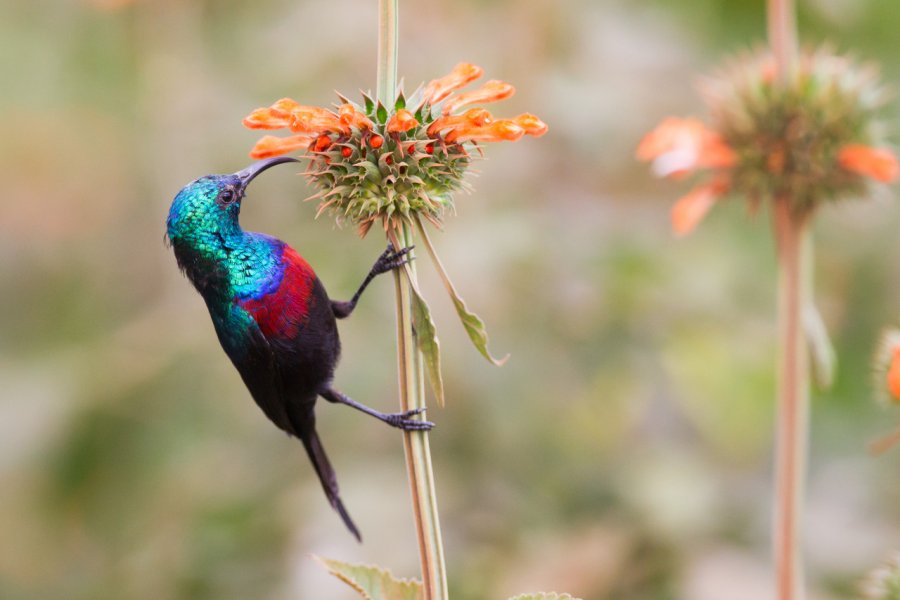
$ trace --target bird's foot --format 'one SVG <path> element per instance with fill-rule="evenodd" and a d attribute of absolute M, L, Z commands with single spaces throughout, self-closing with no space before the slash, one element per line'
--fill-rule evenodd
<path fill-rule="evenodd" d="M 387 248 L 377 260 L 372 269 L 374 275 L 385 273 L 409 263 L 413 259 L 407 255 L 415 246 L 408 246 L 399 250 L 395 250 L 393 245 L 389 244 Z"/>
<path fill-rule="evenodd" d="M 390 413 L 386 415 L 385 422 L 392 426 L 399 428 L 405 431 L 428 431 L 434 427 L 434 423 L 429 421 L 415 419 L 409 418 L 424 412 L 426 408 L 419 408 L 399 413 Z"/>

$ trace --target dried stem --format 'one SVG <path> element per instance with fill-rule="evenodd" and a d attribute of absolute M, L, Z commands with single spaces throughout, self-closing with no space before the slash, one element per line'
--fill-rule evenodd
<path fill-rule="evenodd" d="M 770 45 L 772 50 L 779 80 L 784 83 L 788 81 L 794 71 L 798 49 L 794 0 L 768 0 L 768 32 Z"/>
<path fill-rule="evenodd" d="M 800 600 L 804 599 L 803 566 L 801 551 L 803 502 L 808 436 L 809 388 L 809 360 L 804 335 L 803 312 L 809 301 L 812 284 L 809 228 L 810 214 L 794 212 L 786 193 L 774 199 L 774 227 L 778 247 L 779 277 L 778 306 L 780 352 L 777 420 L 775 507 L 773 538 L 778 600 Z M 778 80 L 786 85 L 792 78 L 798 51 L 794 0 L 768 0 L 768 29 Z"/>
<path fill-rule="evenodd" d="M 424 600 L 447 600 L 446 573 L 428 435 L 426 431 L 408 431 L 404 434 L 404 445 L 421 566 L 424 596 Z M 398 372 L 401 407 L 403 411 L 426 407 L 423 359 L 418 347 L 412 320 L 412 286 L 416 285 L 416 270 L 413 262 L 403 270 L 395 270 L 398 353 Z M 384 104 L 392 103 L 396 88 L 398 44 L 397 32 L 399 0 L 379 0 L 379 30 L 377 84 L 377 98 Z M 412 230 L 405 224 L 399 234 L 389 233 L 390 242 L 398 249 L 413 244 Z"/>
<path fill-rule="evenodd" d="M 810 277 L 805 276 L 807 254 L 803 250 L 805 239 L 809 234 L 808 215 L 799 215 L 793 212 L 787 198 L 779 198 L 774 205 L 774 224 L 778 248 L 779 264 L 778 312 L 779 316 L 779 380 L 777 418 L 775 512 L 773 535 L 778 595 L 778 600 L 800 600 L 804 597 L 803 566 L 801 555 L 801 526 L 808 437 L 809 387 L 809 360 L 803 328 L 803 308 L 808 302 Z"/>

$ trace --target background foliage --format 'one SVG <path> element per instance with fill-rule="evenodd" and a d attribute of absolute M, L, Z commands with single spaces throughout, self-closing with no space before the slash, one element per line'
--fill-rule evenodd
<path fill-rule="evenodd" d="M 238 124 L 248 110 L 287 95 L 318 105 L 333 101 L 332 92 L 374 85 L 375 2 L 58 0 L 0 4 L 0 145 L 5 197 L 0 208 L 0 550 L 0 597 L 7 599 L 132 599 L 353 598 L 353 592 L 321 570 L 309 553 L 380 564 L 408 576 L 418 569 L 398 435 L 349 410 L 323 405 L 319 426 L 366 544 L 358 547 L 326 504 L 299 444 L 277 433 L 255 407 L 218 346 L 202 302 L 179 273 L 161 238 L 168 203 L 180 186 L 201 174 L 241 169 L 256 135 Z M 552 126 L 543 139 L 491 147 L 474 195 L 458 198 L 459 213 L 434 240 L 463 295 L 490 326 L 494 351 L 513 356 L 503 369 L 491 368 L 471 349 L 438 282 L 424 273 L 423 290 L 431 299 L 443 344 L 447 408 L 429 414 L 440 425 L 432 437 L 454 597 L 463 600 L 507 597 L 526 589 L 563 589 L 586 599 L 767 598 L 769 494 L 774 351 L 774 257 L 765 214 L 749 220 L 737 202 L 714 212 L 699 233 L 676 243 L 667 230 L 673 186 L 653 181 L 632 156 L 639 137 L 667 114 L 703 114 L 692 83 L 723 55 L 762 40 L 763 3 L 740 0 L 627 1 L 619 0 L 463 1 L 403 5 L 400 71 L 413 88 L 466 59 L 519 86 L 503 113 L 535 112 Z M 840 205 L 823 213 L 817 232 L 819 299 L 842 359 L 835 388 L 815 397 L 807 545 L 816 599 L 848 598 L 858 578 L 900 540 L 900 454 L 868 458 L 864 443 L 896 423 L 870 401 L 869 360 L 880 325 L 900 318 L 900 206 L 888 194 L 878 202 Z M 349 296 L 382 246 L 313 217 L 303 180 L 280 168 L 254 184 L 244 209 L 244 225 L 288 239 L 314 264 L 333 296 Z M 396 406 L 391 288 L 382 280 L 342 329 L 345 352 L 336 383 L 354 398 L 387 410 Z M 900 15 L 889 1 L 811 0 L 801 4 L 801 36 L 812 43 L 827 39 L 883 64 L 888 81 L 900 77 L 895 41 Z"/>

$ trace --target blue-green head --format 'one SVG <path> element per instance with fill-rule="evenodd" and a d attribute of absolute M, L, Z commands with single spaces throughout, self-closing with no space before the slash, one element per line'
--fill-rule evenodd
<path fill-rule="evenodd" d="M 259 161 L 240 171 L 230 174 L 205 176 L 190 183 L 177 194 L 171 205 L 167 221 L 167 236 L 174 246 L 185 246 L 204 255 L 222 251 L 229 238 L 241 232 L 238 221 L 242 201 L 247 187 L 254 178 L 267 169 L 278 164 L 299 161 L 289 157 L 277 157 Z"/>

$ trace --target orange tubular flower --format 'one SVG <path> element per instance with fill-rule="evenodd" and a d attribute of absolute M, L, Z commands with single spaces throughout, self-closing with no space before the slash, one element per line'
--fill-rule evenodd
<path fill-rule="evenodd" d="M 290 122 L 289 116 L 282 116 L 277 114 L 270 108 L 257 108 L 241 121 L 245 127 L 252 129 L 279 129 L 288 127 Z"/>
<path fill-rule="evenodd" d="M 419 123 L 410 111 L 405 109 L 400 109 L 391 116 L 386 125 L 386 129 L 388 133 L 399 133 L 408 131 L 419 125 Z"/>
<path fill-rule="evenodd" d="M 433 80 L 427 85 L 424 91 L 424 99 L 427 104 L 434 105 L 448 97 L 452 92 L 465 86 L 483 76 L 483 69 L 479 66 L 468 63 L 458 63 L 449 74 L 441 78 Z"/>
<path fill-rule="evenodd" d="M 460 115 L 451 115 L 443 116 L 437 119 L 428 127 L 427 134 L 433 136 L 446 129 L 463 126 L 470 126 L 481 127 L 486 125 L 493 121 L 493 117 L 490 112 L 482 108 L 473 108 Z"/>
<path fill-rule="evenodd" d="M 523 129 L 524 129 L 526 134 L 536 137 L 539 137 L 545 134 L 548 130 L 548 125 L 534 115 L 529 113 L 524 113 L 512 119 L 514 122 Z"/>
<path fill-rule="evenodd" d="M 527 131 L 510 119 L 505 119 L 496 121 L 484 126 L 461 127 L 454 129 L 446 136 L 446 140 L 451 143 L 474 142 L 484 142 L 515 141 L 521 138 Z"/>
<path fill-rule="evenodd" d="M 332 112 L 320 107 L 303 106 L 292 111 L 289 127 L 293 133 L 321 133 L 325 132 L 338 133 L 349 133 L 351 128 L 341 122 L 340 118 Z"/>
<path fill-rule="evenodd" d="M 269 107 L 256 109 L 242 121 L 245 127 L 252 129 L 277 129 L 289 127 L 291 114 L 295 110 L 302 108 L 297 102 L 289 98 L 282 98 L 274 103 Z"/>
<path fill-rule="evenodd" d="M 364 114 L 351 104 L 345 102 L 339 109 L 339 120 L 343 126 L 354 127 L 361 130 L 370 130 L 374 127 L 374 123 Z"/>
<path fill-rule="evenodd" d="M 314 136 L 303 134 L 283 138 L 267 135 L 260 139 L 253 148 L 250 153 L 251 158 L 258 159 L 264 159 L 282 155 L 297 150 L 304 148 L 308 148 L 315 138 Z"/>
<path fill-rule="evenodd" d="M 447 115 L 467 105 L 494 102 L 508 98 L 515 93 L 515 89 L 512 85 L 502 81 L 496 80 L 490 80 L 481 87 L 475 90 L 461 94 L 448 100 L 444 105 L 442 109 L 442 114 Z"/>
<path fill-rule="evenodd" d="M 671 210 L 672 228 L 676 236 L 681 237 L 691 233 L 703 219 L 716 202 L 728 189 L 727 179 L 719 179 L 709 183 L 698 186 L 677 201 Z"/>
<path fill-rule="evenodd" d="M 837 160 L 839 165 L 845 170 L 886 183 L 894 182 L 900 174 L 900 165 L 892 152 L 886 149 L 872 147 L 861 144 L 848 144 L 839 151 Z M 900 369 L 898 369 L 898 384 L 900 384 Z"/>
<path fill-rule="evenodd" d="M 681 177 L 700 168 L 728 168 L 736 164 L 736 153 L 723 141 L 718 133 L 708 128 L 699 120 L 690 118 L 685 119 L 669 117 L 641 140 L 637 150 L 637 159 L 645 161 L 652 161 L 652 167 L 655 174 L 661 177 Z"/>

